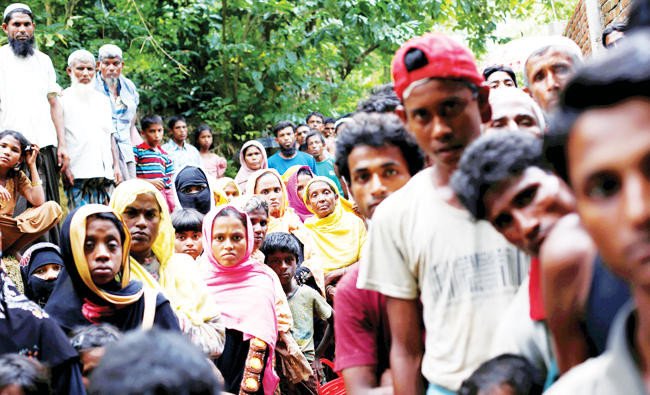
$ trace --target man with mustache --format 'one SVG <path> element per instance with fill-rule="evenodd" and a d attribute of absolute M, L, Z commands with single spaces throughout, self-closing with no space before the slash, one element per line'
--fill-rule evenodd
<path fill-rule="evenodd" d="M 33 144 L 40 148 L 37 166 L 47 200 L 60 201 L 58 186 L 59 182 L 59 170 L 65 171 L 69 160 L 64 135 L 62 108 L 58 97 L 61 92 L 52 63 L 49 57 L 34 47 L 34 37 L 35 25 L 30 7 L 21 3 L 13 3 L 6 7 L 3 14 L 3 31 L 7 34 L 8 44 L 0 48 L 0 123 L 0 130 L 15 130 L 20 132 Z M 54 242 L 58 239 L 55 229 L 50 235 Z"/>
<path fill-rule="evenodd" d="M 296 149 L 296 145 L 295 128 L 294 124 L 288 121 L 282 121 L 275 125 L 272 130 L 276 141 L 280 148 L 275 154 L 268 158 L 268 167 L 277 170 L 281 176 L 286 170 L 295 165 L 302 165 L 309 166 L 313 173 L 316 173 L 316 164 L 314 158 L 310 155 Z"/>
<path fill-rule="evenodd" d="M 71 86 L 63 91 L 61 100 L 63 108 L 65 135 L 71 158 L 70 166 L 66 169 L 64 181 L 69 209 L 72 210 L 81 205 L 91 203 L 108 204 L 115 182 L 119 183 L 121 179 L 116 145 L 112 136 L 115 131 L 111 118 L 112 112 L 108 98 L 95 90 L 93 84 L 96 64 L 94 56 L 88 50 L 76 50 L 69 56 L 67 72 L 71 79 Z"/>
<path fill-rule="evenodd" d="M 122 75 L 124 64 L 122 49 L 112 44 L 104 44 L 99 50 L 95 83 L 95 89 L 107 96 L 110 100 L 113 126 L 117 130 L 113 137 L 116 141 L 119 155 L 119 167 L 123 180 L 128 180 L 136 177 L 135 162 L 133 147 L 143 142 L 136 127 L 136 113 L 139 102 L 139 95 L 133 82 Z"/>

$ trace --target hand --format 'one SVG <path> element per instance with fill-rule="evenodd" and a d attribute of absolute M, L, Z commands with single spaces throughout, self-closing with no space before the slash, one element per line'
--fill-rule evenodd
<path fill-rule="evenodd" d="M 25 157 L 25 162 L 28 167 L 31 168 L 36 164 L 36 159 L 40 150 L 38 146 L 34 144 L 31 145 L 31 150 L 26 152 Z"/>
<path fill-rule="evenodd" d="M 150 180 L 146 180 L 149 182 L 157 188 L 157 189 L 162 191 L 165 187 L 164 182 L 161 180 L 163 179 L 148 179 Z"/>
<path fill-rule="evenodd" d="M 66 186 L 70 187 L 74 185 L 74 177 L 70 169 L 71 168 L 66 168 L 64 172 L 63 173 L 63 181 Z"/>
<path fill-rule="evenodd" d="M 114 180 L 116 185 L 118 185 L 123 181 L 122 174 L 118 166 L 114 170 Z"/>
<path fill-rule="evenodd" d="M 4 186 L 0 186 L 0 201 L 6 202 L 10 200 L 11 200 L 12 195 L 11 194 Z"/>
<path fill-rule="evenodd" d="M 68 167 L 69 163 L 69 156 L 67 155 L 67 151 L 65 147 L 59 146 L 57 150 L 57 153 L 58 165 L 60 168 L 61 173 L 65 173 Z"/>
<path fill-rule="evenodd" d="M 327 300 L 333 301 L 336 293 L 336 287 L 332 285 L 328 285 L 327 287 L 326 285 L 326 296 Z"/>
<path fill-rule="evenodd" d="M 326 274 L 324 278 L 325 286 L 332 285 L 336 284 L 345 273 L 345 268 L 340 268 L 342 269 L 337 269 L 330 272 Z"/>

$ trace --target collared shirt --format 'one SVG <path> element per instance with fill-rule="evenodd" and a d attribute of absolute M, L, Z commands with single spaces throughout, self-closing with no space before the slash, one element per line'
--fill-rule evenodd
<path fill-rule="evenodd" d="M 75 179 L 104 178 L 113 180 L 114 176 L 111 146 L 111 135 L 115 132 L 111 119 L 111 108 L 108 98 L 93 89 L 85 94 L 81 93 L 73 87 L 64 90 L 61 99 L 63 110 L 65 133 L 65 139 L 70 159 L 70 168 Z"/>
<path fill-rule="evenodd" d="M 106 95 L 110 100 L 112 115 L 113 126 L 117 132 L 115 135 L 119 149 L 126 162 L 134 162 L 133 149 L 131 142 L 131 123 L 136 115 L 137 107 L 139 103 L 139 95 L 133 82 L 124 76 L 120 75 L 117 88 L 118 96 L 114 98 L 110 93 L 110 90 L 99 72 L 95 76 L 95 88 L 100 92 Z"/>
<path fill-rule="evenodd" d="M 160 147 L 155 149 L 144 142 L 133 148 L 133 152 L 136 164 L 136 174 L 137 178 L 148 179 L 162 179 L 166 189 L 172 188 L 171 177 L 173 173 L 173 163 L 165 151 L 165 150 Z"/>
<path fill-rule="evenodd" d="M 56 80 L 56 75 L 50 58 L 45 54 L 35 49 L 33 55 L 23 58 L 15 55 L 9 45 L 5 45 L 0 48 L 0 130 L 14 130 L 23 134 L 31 143 L 36 144 L 41 148 L 48 146 L 57 146 L 58 142 L 55 128 L 52 120 L 48 94 L 54 93 L 58 94 L 62 91 Z"/>
<path fill-rule="evenodd" d="M 192 145 L 186 142 L 184 143 L 182 147 L 176 144 L 173 139 L 162 145 L 162 147 L 168 154 L 174 165 L 175 173 L 179 171 L 186 166 L 190 165 L 192 166 L 201 167 L 201 159 L 199 151 Z"/>
<path fill-rule="evenodd" d="M 606 352 L 596 358 L 590 359 L 571 370 L 563 376 L 548 391 L 548 395 L 567 394 L 607 394 L 646 395 L 646 390 L 640 368 L 635 359 L 636 351 L 634 345 L 634 339 L 637 322 L 633 301 L 620 309 L 611 331 Z"/>

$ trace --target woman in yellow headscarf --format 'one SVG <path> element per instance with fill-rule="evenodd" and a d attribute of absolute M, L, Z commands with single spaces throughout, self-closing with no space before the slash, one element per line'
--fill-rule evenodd
<path fill-rule="evenodd" d="M 218 310 L 202 279 L 202 273 L 194 270 L 196 266 L 189 255 L 174 253 L 174 230 L 164 198 L 153 185 L 142 180 L 132 179 L 121 183 L 114 191 L 110 204 L 123 218 L 132 236 L 131 255 L 131 265 L 133 276 L 150 286 L 161 290 L 170 301 L 178 317 L 182 329 L 194 343 L 201 347 L 205 353 L 212 357 L 217 357 L 223 350 L 225 338 L 225 329 Z"/>
<path fill-rule="evenodd" d="M 241 192 L 239 188 L 234 179 L 227 177 L 222 177 L 217 179 L 215 183 L 216 187 L 222 191 L 226 198 L 228 202 L 235 198 L 240 196 Z"/>
<path fill-rule="evenodd" d="M 321 259 L 325 276 L 326 287 L 335 284 L 345 272 L 347 267 L 357 262 L 360 258 L 362 247 L 366 239 L 367 231 L 364 221 L 353 213 L 351 205 L 339 196 L 338 189 L 328 177 L 316 176 L 305 187 L 303 198 L 306 206 L 315 215 L 305 221 L 305 225 L 310 232 L 317 252 Z"/>

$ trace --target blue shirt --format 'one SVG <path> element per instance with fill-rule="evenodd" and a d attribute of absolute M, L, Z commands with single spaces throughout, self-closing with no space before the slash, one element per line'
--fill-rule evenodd
<path fill-rule="evenodd" d="M 277 152 L 268 159 L 268 167 L 275 169 L 282 175 L 286 172 L 286 170 L 295 165 L 304 165 L 309 166 L 312 172 L 316 173 L 316 164 L 314 158 L 310 155 L 300 151 L 297 151 L 295 156 L 290 159 L 286 159 L 280 156 L 280 152 Z"/>
<path fill-rule="evenodd" d="M 344 196 L 343 190 L 338 177 L 335 172 L 334 159 L 330 157 L 320 162 L 316 162 L 316 170 L 315 174 L 319 176 L 323 176 L 328 178 L 332 180 L 336 185 L 338 189 L 341 196 Z"/>

